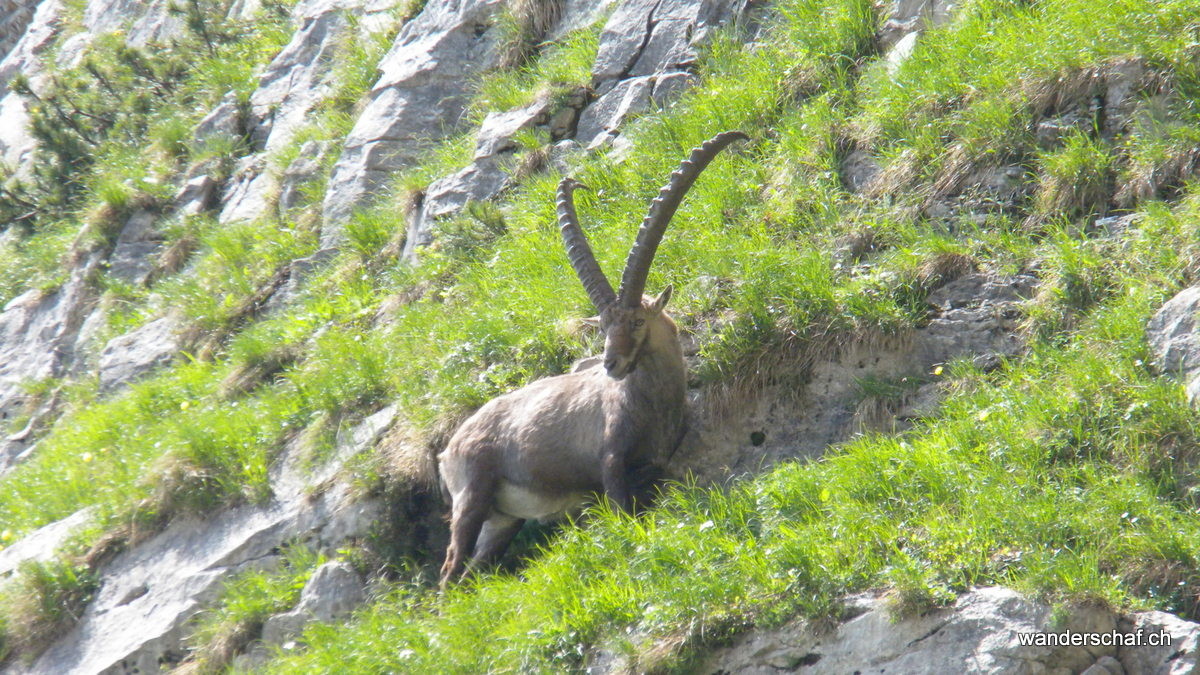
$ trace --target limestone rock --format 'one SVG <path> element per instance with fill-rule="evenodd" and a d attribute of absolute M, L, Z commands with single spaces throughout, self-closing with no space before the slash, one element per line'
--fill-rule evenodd
<path fill-rule="evenodd" d="M 491 199 L 508 187 L 511 181 L 507 160 L 518 147 L 513 139 L 516 134 L 526 129 L 540 128 L 552 134 L 550 113 L 550 100 L 540 98 L 527 105 L 502 113 L 493 113 L 486 116 L 477 134 L 475 156 L 471 164 L 455 173 L 437 180 L 429 185 L 419 207 L 415 210 L 409 221 L 402 258 L 409 262 L 415 262 L 416 249 L 431 244 L 433 226 L 437 219 L 459 212 L 470 202 Z M 559 120 L 560 124 L 570 125 L 574 120 Z M 563 110 L 573 110 L 569 105 Z"/>
<path fill-rule="evenodd" d="M 272 205 L 272 199 L 278 188 L 278 178 L 268 170 L 265 153 L 259 153 L 242 158 L 238 163 L 233 175 L 227 183 L 221 199 L 221 209 L 218 219 L 220 223 L 225 224 L 241 221 L 254 220 L 270 213 Z"/>
<path fill-rule="evenodd" d="M 389 54 L 381 61 L 382 76 L 374 87 L 370 99 L 344 143 L 342 156 L 334 167 L 324 206 L 324 226 L 321 237 L 321 248 L 335 247 L 343 240 L 342 227 L 354 209 L 367 201 L 370 192 L 381 185 L 391 172 L 410 165 L 428 143 L 453 130 L 451 121 L 462 117 L 472 76 L 495 60 L 495 33 L 492 24 L 501 0 L 463 0 L 459 2 L 430 3 L 402 29 Z"/>
<path fill-rule="evenodd" d="M 110 340 L 100 354 L 99 373 L 100 390 L 105 393 L 114 391 L 158 367 L 170 362 L 179 350 L 178 327 L 174 319 L 168 316 L 154 320 L 126 334 Z"/>
<path fill-rule="evenodd" d="M 1200 664 L 1200 625 L 1163 612 L 1150 611 L 1137 613 L 1122 619 L 1120 628 L 1123 632 L 1140 633 L 1147 636 L 1152 633 L 1164 633 L 1170 636 L 1169 644 L 1150 645 L 1148 636 L 1143 646 L 1121 647 L 1118 651 L 1117 657 L 1125 672 L 1131 675 L 1182 675 L 1196 672 Z"/>
<path fill-rule="evenodd" d="M 1 6 L 5 13 L 0 19 L 0 59 L 4 58 L 25 33 L 33 19 L 35 9 L 38 4 L 36 0 L 8 0 Z"/>
<path fill-rule="evenodd" d="M 65 518 L 48 524 L 26 535 L 16 542 L 0 551 L 0 579 L 8 577 L 25 561 L 47 561 L 52 559 L 64 543 L 78 530 L 91 522 L 92 516 L 90 509 L 83 509 Z"/>
<path fill-rule="evenodd" d="M 545 98 L 540 98 L 526 106 L 502 113 L 490 113 L 485 117 L 477 134 L 475 155 L 476 159 L 494 156 L 503 152 L 513 151 L 516 147 L 513 138 L 519 131 L 546 124 L 549 118 L 550 101 Z"/>
<path fill-rule="evenodd" d="M 310 621 L 328 622 L 341 618 L 353 611 L 366 599 L 364 582 L 359 574 L 347 562 L 333 561 L 320 566 L 305 585 L 298 604 L 292 611 L 271 617 L 264 623 L 262 639 L 265 644 L 278 645 L 296 637 Z"/>
<path fill-rule="evenodd" d="M 251 96 L 251 136 L 255 147 L 273 152 L 287 145 L 315 105 L 328 95 L 332 84 L 329 79 L 334 62 L 333 53 L 342 35 L 349 25 L 344 11 L 334 3 L 327 2 L 308 7 L 297 7 L 296 13 L 301 23 L 288 45 L 272 60 L 260 78 L 258 87 Z"/>
<path fill-rule="evenodd" d="M 1024 598 L 1005 588 L 980 588 L 961 595 L 952 607 L 894 621 L 882 596 L 865 598 L 859 614 L 828 633 L 816 632 L 803 622 L 794 622 L 774 631 L 755 631 L 736 640 L 732 646 L 716 651 L 705 664 L 704 672 L 723 672 L 745 674 L 776 673 L 782 668 L 805 672 L 857 672 L 863 675 L 941 673 L 1055 673 L 1080 672 L 1099 663 L 1111 664 L 1117 654 L 1117 647 L 1045 647 L 1020 645 L 1020 633 L 1072 631 L 1105 632 L 1117 629 L 1117 617 L 1105 609 L 1094 607 L 1075 608 L 1061 628 L 1052 625 L 1050 607 Z"/>
<path fill-rule="evenodd" d="M 36 142 L 28 130 L 29 118 L 25 99 L 9 89 L 9 82 L 18 74 L 23 74 L 28 78 L 33 89 L 38 92 L 44 78 L 44 67 L 41 60 L 44 51 L 52 42 L 58 31 L 58 24 L 63 8 L 62 0 L 46 0 L 36 5 L 36 10 L 22 34 L 0 59 L 0 119 L 5 120 L 0 126 L 0 163 L 14 169 L 18 175 L 29 176 L 32 169 L 32 157 Z"/>
<path fill-rule="evenodd" d="M 576 138 L 581 144 L 590 149 L 596 148 L 617 135 L 618 130 L 629 117 L 648 108 L 655 83 L 653 75 L 626 79 L 619 82 L 613 88 L 584 110 L 580 117 Z"/>
<path fill-rule="evenodd" d="M 404 260 L 413 261 L 416 250 L 431 243 L 433 226 L 437 219 L 460 211 L 469 201 L 482 201 L 494 196 L 507 186 L 510 180 L 509 174 L 503 169 L 499 158 L 489 157 L 477 160 L 459 172 L 438 180 L 430 185 L 420 208 L 409 224 L 403 255 Z"/>
<path fill-rule="evenodd" d="M 193 139 L 195 144 L 201 147 L 222 141 L 232 144 L 245 135 L 241 109 L 234 94 L 230 92 L 223 97 L 222 101 L 197 124 L 193 131 Z"/>
<path fill-rule="evenodd" d="M 614 139 L 623 123 L 632 115 L 645 111 L 652 103 L 661 106 L 676 98 L 693 80 L 689 72 L 696 60 L 696 49 L 710 37 L 713 30 L 741 15 L 749 4 L 746 0 L 702 0 L 698 2 L 683 0 L 631 0 L 621 4 L 613 11 L 602 32 L 592 72 L 594 89 L 600 97 L 582 113 L 576 138 L 585 147 L 596 148 Z"/>
<path fill-rule="evenodd" d="M 156 214 L 146 211 L 137 211 L 128 220 L 118 236 L 113 249 L 106 263 L 109 277 L 128 283 L 138 285 L 143 284 L 154 265 L 155 255 L 161 247 L 164 239 L 162 234 L 156 227 Z"/>
<path fill-rule="evenodd" d="M 1152 366 L 1160 372 L 1175 377 L 1187 385 L 1189 400 L 1194 402 L 1200 391 L 1200 380 L 1197 376 L 1197 371 L 1200 367 L 1200 338 L 1196 330 L 1196 319 L 1200 306 L 1200 285 L 1182 290 L 1163 305 L 1148 322 L 1146 329 L 1146 338 L 1153 357 Z"/>
<path fill-rule="evenodd" d="M 396 413 L 395 408 L 385 408 L 350 435 L 353 441 L 339 445 L 331 459 L 313 468 L 297 443 L 290 444 L 269 471 L 274 500 L 263 506 L 248 505 L 224 510 L 210 518 L 184 517 L 176 520 L 166 530 L 118 556 L 101 570 L 101 583 L 95 597 L 74 627 L 20 672 L 30 675 L 58 675 L 62 673 L 107 673 L 158 672 L 162 664 L 177 662 L 184 656 L 181 647 L 190 619 L 218 594 L 224 581 L 239 571 L 273 564 L 276 549 L 287 542 L 305 541 L 322 548 L 334 547 L 349 537 L 364 536 L 370 524 L 380 517 L 380 503 L 364 499 L 348 484 L 334 480 L 348 459 L 374 443 Z M 329 601 L 314 604 L 323 611 L 340 611 L 346 606 L 331 595 Z M 323 483 L 330 487 L 314 495 L 306 486 Z M 344 577 L 329 585 L 344 589 Z"/>
<path fill-rule="evenodd" d="M 173 201 L 173 207 L 178 214 L 185 216 L 191 216 L 198 215 L 212 209 L 216 202 L 217 191 L 219 187 L 217 181 L 207 174 L 202 173 L 197 175 L 187 178 L 175 195 Z"/>
<path fill-rule="evenodd" d="M 928 28 L 942 25 L 951 20 L 961 3 L 956 0 L 893 0 L 885 5 L 886 18 L 880 30 L 880 43 L 884 51 L 888 52 L 898 45 L 905 37 Z"/>
<path fill-rule="evenodd" d="M 707 39 L 714 29 L 742 11 L 747 3 L 743 0 L 630 0 L 620 4 L 610 17 L 602 32 L 593 71 L 598 91 L 602 92 L 618 79 L 687 70 L 696 61 L 696 47 Z"/>
<path fill-rule="evenodd" d="M 69 369 L 75 354 L 77 336 L 81 325 L 95 304 L 95 294 L 87 280 L 97 271 L 101 260 L 99 254 L 93 253 L 86 256 L 72 271 L 67 281 L 53 291 L 33 289 L 11 300 L 0 313 L 0 424 L 10 419 L 25 406 L 27 397 L 22 386 L 23 382 L 63 376 Z M 0 457 L 0 471 L 9 467 L 16 449 L 6 447 L 6 454 Z"/>
<path fill-rule="evenodd" d="M 303 197 L 302 191 L 305 185 L 317 178 L 322 169 L 322 162 L 333 142 L 329 141 L 308 141 L 301 147 L 297 156 L 284 171 L 280 181 L 280 190 L 277 207 L 281 215 L 287 211 L 299 205 Z"/>

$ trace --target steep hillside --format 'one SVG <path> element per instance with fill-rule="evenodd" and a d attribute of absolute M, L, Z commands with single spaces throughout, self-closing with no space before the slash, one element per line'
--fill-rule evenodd
<path fill-rule="evenodd" d="M 1183 0 L 906 2 L 755 0 L 15 0 L 0 27 L 0 425 L 0 669 L 4 672 L 587 672 L 963 671 L 1190 672 L 1200 651 L 1200 502 L 1196 496 L 1199 249 L 1200 7 Z M 500 567 L 439 593 L 433 580 L 447 540 L 432 458 L 460 421 L 486 401 L 601 350 L 601 340 L 578 320 L 594 312 L 559 243 L 553 190 L 569 174 L 592 188 L 576 193 L 580 217 L 604 269 L 616 274 L 650 199 L 692 146 L 731 128 L 750 135 L 707 168 L 671 224 L 649 277 L 649 292 L 670 284 L 689 368 L 690 423 L 655 506 L 634 517 L 597 505 L 576 523 L 528 526 Z M 1062 630 L 1170 633 L 1171 648 L 1052 649 L 1019 644 L 1019 632 Z"/>

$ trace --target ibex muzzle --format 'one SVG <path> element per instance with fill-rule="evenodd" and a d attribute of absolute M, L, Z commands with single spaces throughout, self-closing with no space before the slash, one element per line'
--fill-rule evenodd
<path fill-rule="evenodd" d="M 665 230 L 683 198 L 701 172 L 724 147 L 748 136 L 732 130 L 718 135 L 693 150 L 652 203 L 627 260 L 619 291 L 615 293 L 599 266 L 577 219 L 572 193 L 582 185 L 568 177 L 559 184 L 557 200 L 558 219 L 568 257 L 597 311 L 605 339 L 603 366 L 539 380 L 489 402 L 461 425 L 438 458 L 440 478 L 451 503 L 450 541 L 441 574 L 442 585 L 466 572 L 468 556 L 473 566 L 500 556 L 526 519 L 551 519 L 579 507 L 590 494 L 600 492 L 626 511 L 631 507 L 631 477 L 666 461 L 683 436 L 686 405 L 686 370 L 675 324 L 664 309 L 672 294 L 670 285 L 654 299 L 643 295 L 650 266 Z"/>

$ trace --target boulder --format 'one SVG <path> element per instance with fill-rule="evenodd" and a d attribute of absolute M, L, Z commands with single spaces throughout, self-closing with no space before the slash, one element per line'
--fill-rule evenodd
<path fill-rule="evenodd" d="M 127 221 L 117 238 L 112 252 L 106 262 L 109 277 L 134 285 L 142 285 L 155 264 L 155 258 L 164 241 L 163 235 L 156 227 L 156 214 L 146 211 L 136 211 Z"/>
<path fill-rule="evenodd" d="M 450 122 L 461 118 L 468 99 L 472 76 L 496 61 L 494 18 L 502 3 L 498 0 L 465 0 L 451 3 L 428 3 L 420 14 L 405 25 L 388 55 L 381 62 L 382 75 L 373 89 L 368 102 L 345 141 L 342 154 L 333 170 L 323 209 L 324 225 L 321 236 L 321 248 L 337 247 L 344 237 L 342 228 L 357 207 L 365 205 L 373 191 L 382 185 L 390 173 L 413 164 L 430 143 L 455 130 Z"/>
<path fill-rule="evenodd" d="M 154 320 L 130 332 L 110 340 L 102 350 L 99 361 L 99 381 L 101 393 L 112 393 L 153 370 L 172 361 L 180 347 L 176 321 L 170 316 Z"/>
<path fill-rule="evenodd" d="M 262 641 L 268 645 L 283 645 L 286 641 L 296 638 L 307 624 L 312 621 L 327 622 L 342 618 L 362 604 L 366 598 L 364 581 L 351 565 L 343 561 L 333 561 L 324 564 L 317 569 L 303 588 L 299 602 L 295 608 L 288 612 L 270 617 L 263 625 Z"/>
<path fill-rule="evenodd" d="M 299 205 L 303 197 L 302 190 L 304 186 L 319 176 L 322 170 L 322 163 L 333 143 L 332 141 L 307 141 L 301 147 L 297 156 L 285 169 L 280 180 L 280 189 L 277 207 L 281 215 L 287 211 Z"/>
<path fill-rule="evenodd" d="M 1151 317 L 1146 328 L 1146 339 L 1151 352 L 1153 367 L 1159 372 L 1176 378 L 1187 386 L 1188 399 L 1194 403 L 1200 391 L 1200 378 L 1196 378 L 1200 365 L 1200 337 L 1196 329 L 1196 318 L 1200 308 L 1200 286 L 1193 286 L 1181 291 L 1169 300 Z"/>

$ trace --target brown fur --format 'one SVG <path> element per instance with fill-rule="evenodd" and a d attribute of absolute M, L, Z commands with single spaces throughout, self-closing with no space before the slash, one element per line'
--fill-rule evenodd
<path fill-rule="evenodd" d="M 598 322 L 606 337 L 603 361 L 580 364 L 571 373 L 544 379 L 489 402 L 461 425 L 438 458 L 442 488 L 452 505 L 450 541 L 441 575 L 442 585 L 468 572 L 467 558 L 474 565 L 500 556 L 526 519 L 549 519 L 575 510 L 592 493 L 599 492 L 625 511 L 632 509 L 632 491 L 664 465 L 683 436 L 686 405 L 686 370 L 676 326 L 664 310 L 673 290 L 668 286 L 656 299 L 643 296 L 647 276 L 662 235 L 690 186 L 714 157 L 732 142 L 749 139 L 742 131 L 726 131 L 695 147 L 654 199 L 627 259 L 619 293 L 614 293 L 578 223 L 572 193 L 585 186 L 568 176 L 560 182 L 555 205 L 568 259 L 599 312 Z"/>
<path fill-rule="evenodd" d="M 664 461 L 683 436 L 686 401 L 686 371 L 675 323 L 662 309 L 670 295 L 670 288 L 657 298 L 645 298 L 640 307 L 609 306 L 599 317 L 606 334 L 605 364 L 538 381 L 489 402 L 461 426 L 438 458 L 442 483 L 452 502 L 451 539 L 442 573 L 442 584 L 464 573 L 468 556 L 473 564 L 487 562 L 503 552 L 526 518 L 549 519 L 579 507 L 589 493 L 601 493 L 624 510 L 632 508 L 631 485 L 635 476 Z M 511 494 L 528 495 L 527 504 L 514 503 Z"/>

